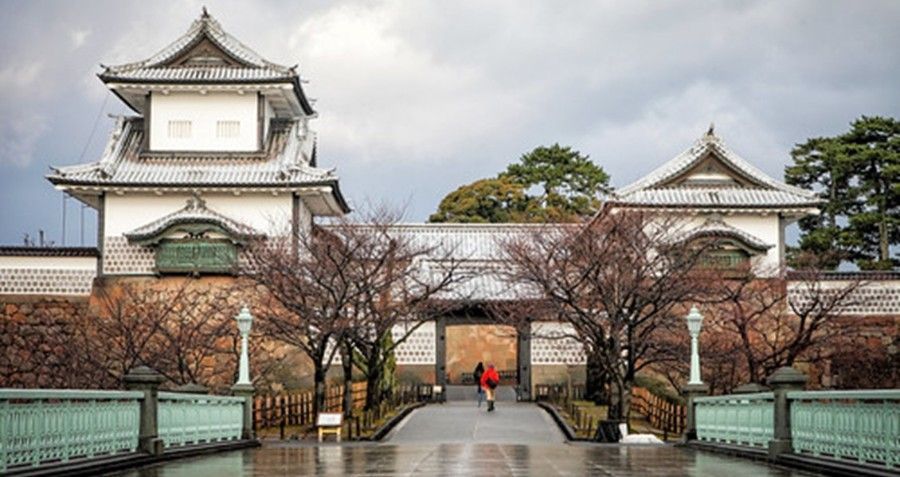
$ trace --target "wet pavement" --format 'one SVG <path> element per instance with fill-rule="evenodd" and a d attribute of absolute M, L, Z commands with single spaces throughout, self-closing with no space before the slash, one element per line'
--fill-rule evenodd
<path fill-rule="evenodd" d="M 440 405 L 430 405 L 415 411 L 400 424 L 384 443 L 356 443 L 313 445 L 287 442 L 265 445 L 261 448 L 231 452 L 175 461 L 161 465 L 134 470 L 120 475 L 131 477 L 230 477 L 291 475 L 340 476 L 509 476 L 674 476 L 778 477 L 814 475 L 765 465 L 754 461 L 666 445 L 634 445 L 628 446 L 567 443 L 550 417 L 534 404 L 501 403 L 496 412 L 489 414 L 470 403 L 459 402 Z"/>
<path fill-rule="evenodd" d="M 500 444 L 563 443 L 565 439 L 550 415 L 534 404 L 526 403 L 498 402 L 495 412 L 487 413 L 485 403 L 479 409 L 473 401 L 468 402 L 450 402 L 443 404 L 426 406 L 409 415 L 388 437 L 388 441 L 395 444 L 432 442 L 437 443 L 491 443 Z"/>
<path fill-rule="evenodd" d="M 343 446 L 334 445 L 293 447 L 287 446 L 267 446 L 257 449 L 232 452 L 176 461 L 161 466 L 144 468 L 121 474 L 130 477 L 234 477 L 295 475 L 304 476 L 617 476 L 625 477 L 684 476 L 768 477 L 807 476 L 811 474 L 771 467 L 753 461 L 669 446 L 635 446 L 547 444 L 517 445 L 483 444 L 372 444 Z"/>

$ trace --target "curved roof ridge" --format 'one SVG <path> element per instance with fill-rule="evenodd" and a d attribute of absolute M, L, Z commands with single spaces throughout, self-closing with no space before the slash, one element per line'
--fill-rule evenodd
<path fill-rule="evenodd" d="M 144 241 L 151 240 L 171 226 L 184 223 L 209 222 L 218 225 L 230 233 L 236 238 L 245 239 L 262 234 L 252 227 L 237 221 L 207 207 L 204 200 L 196 195 L 187 200 L 184 207 L 124 234 L 129 241 Z"/>
<path fill-rule="evenodd" d="M 815 198 L 815 193 L 786 184 L 771 177 L 744 159 L 726 146 L 725 142 L 711 131 L 694 141 L 691 146 L 638 180 L 613 192 L 613 195 L 620 198 L 644 189 L 651 188 L 677 176 L 686 171 L 704 157 L 705 153 L 712 151 L 722 160 L 754 182 L 762 184 L 770 188 L 802 196 L 808 198 Z"/>
<path fill-rule="evenodd" d="M 293 68 L 277 64 L 268 60 L 251 48 L 224 30 L 219 22 L 204 9 L 201 16 L 193 21 L 186 32 L 152 55 L 144 60 L 111 66 L 105 66 L 106 73 L 117 73 L 134 69 L 160 67 L 173 59 L 206 37 L 227 54 L 246 66 L 256 68 L 270 68 L 281 73 L 291 72 Z"/>
<path fill-rule="evenodd" d="M 767 250 L 775 246 L 772 244 L 768 244 L 761 239 L 738 228 L 723 221 L 720 217 L 715 216 L 708 219 L 698 227 L 686 231 L 676 237 L 676 241 L 684 241 L 694 239 L 703 236 L 723 236 L 735 238 L 751 248 L 758 250 Z"/>

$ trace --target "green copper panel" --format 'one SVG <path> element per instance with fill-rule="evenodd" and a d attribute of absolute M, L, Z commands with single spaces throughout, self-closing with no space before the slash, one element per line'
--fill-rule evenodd
<path fill-rule="evenodd" d="M 157 270 L 161 273 L 227 273 L 232 270 L 237 258 L 237 251 L 235 245 L 227 241 L 222 241 L 203 239 L 188 239 L 173 241 L 164 241 L 159 244 L 156 256 Z"/>

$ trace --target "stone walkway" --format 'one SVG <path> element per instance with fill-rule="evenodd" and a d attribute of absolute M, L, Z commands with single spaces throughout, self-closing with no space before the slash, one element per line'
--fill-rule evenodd
<path fill-rule="evenodd" d="M 521 403 L 500 403 L 496 412 L 488 414 L 470 402 L 452 402 L 441 405 L 430 405 L 415 411 L 398 426 L 384 443 L 298 444 L 287 441 L 250 450 L 232 452 L 177 461 L 158 466 L 139 469 L 123 474 L 130 477 L 223 477 L 301 475 L 334 476 L 586 476 L 649 477 L 659 476 L 686 477 L 794 477 L 814 475 L 770 466 L 753 461 L 666 445 L 627 446 L 566 443 L 552 419 L 536 405 Z"/>
<path fill-rule="evenodd" d="M 392 444 L 419 443 L 510 443 L 521 444 L 544 443 L 563 443 L 565 439 L 558 427 L 547 413 L 534 404 L 526 403 L 497 402 L 496 411 L 491 413 L 486 412 L 486 403 L 479 408 L 472 402 L 449 402 L 445 404 L 430 405 L 413 412 L 389 435 L 387 441 Z"/>

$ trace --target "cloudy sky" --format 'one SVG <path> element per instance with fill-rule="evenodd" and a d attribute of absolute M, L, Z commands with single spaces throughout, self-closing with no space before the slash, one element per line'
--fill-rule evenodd
<path fill-rule="evenodd" d="M 408 220 L 424 220 L 446 193 L 464 183 L 495 174 L 534 146 L 556 142 L 574 146 L 608 171 L 615 186 L 623 186 L 689 146 L 714 121 L 718 133 L 733 149 L 775 177 L 781 177 L 792 145 L 808 137 L 842 133 L 850 121 L 863 114 L 900 116 L 900 1 L 705 1 L 701 2 L 511 1 L 396 2 L 268 1 L 141 1 L 120 0 L 91 2 L 3 1 L 0 10 L 0 243 L 20 243 L 23 235 L 43 228 L 51 239 L 61 242 L 62 197 L 43 177 L 49 167 L 96 160 L 112 124 L 107 115 L 127 112 L 96 78 L 99 65 L 144 59 L 184 32 L 205 4 L 224 28 L 274 62 L 299 65 L 310 96 L 317 99 L 320 165 L 337 167 L 345 194 L 355 203 L 384 200 L 407 208 Z M 68 201 L 67 245 L 81 244 L 79 203 Z M 93 244 L 94 213 L 86 212 L 85 241 Z"/>

